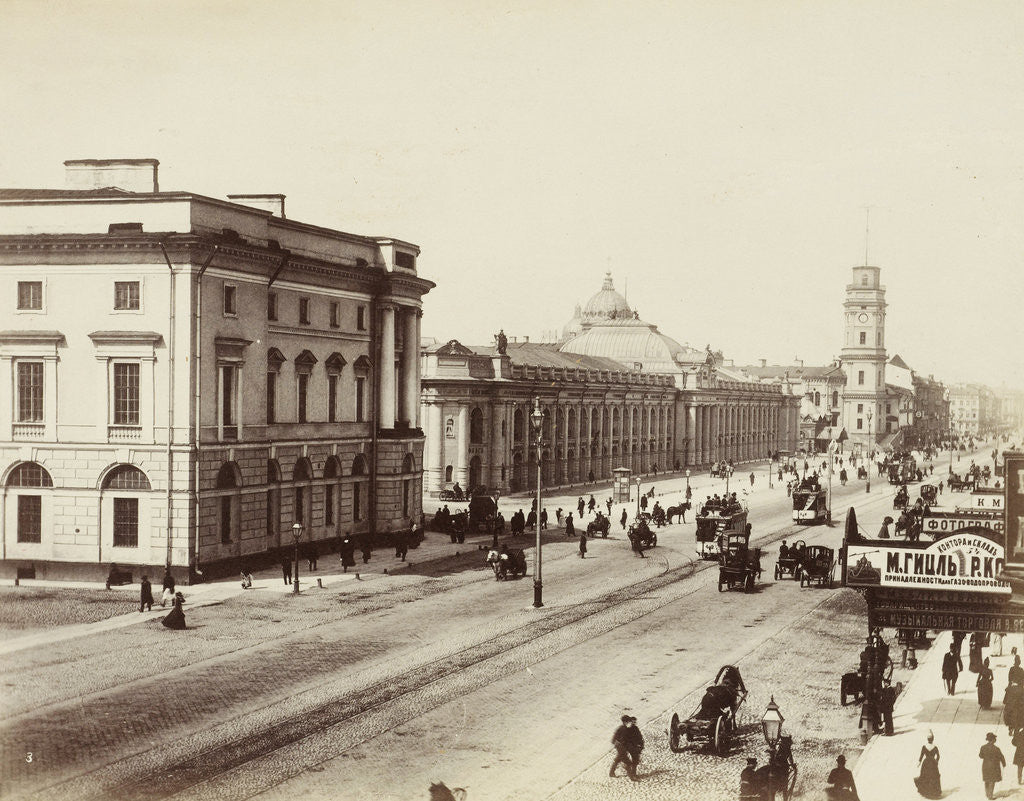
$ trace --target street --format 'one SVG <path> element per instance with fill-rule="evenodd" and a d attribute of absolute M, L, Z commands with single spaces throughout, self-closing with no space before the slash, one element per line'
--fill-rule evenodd
<path fill-rule="evenodd" d="M 309 588 L 298 598 L 265 592 L 242 594 L 192 612 L 186 632 L 166 631 L 154 617 L 104 634 L 11 653 L 4 662 L 4 798 L 154 799 L 261 798 L 406 799 L 424 796 L 432 780 L 468 788 L 473 799 L 636 797 L 673 799 L 686 786 L 695 798 L 733 798 L 743 754 L 763 756 L 758 720 L 770 696 L 781 705 L 804 767 L 798 786 L 812 797 L 837 748 L 855 749 L 856 713 L 837 704 L 839 675 L 854 666 L 866 623 L 859 597 L 849 591 L 808 588 L 771 578 L 780 539 L 839 547 L 846 507 L 854 505 L 865 528 L 891 508 L 892 488 L 886 483 L 834 485 L 834 527 L 794 527 L 785 488 L 768 489 L 763 467 L 748 501 L 755 543 L 761 546 L 763 575 L 754 593 L 716 592 L 717 565 L 695 559 L 694 519 L 658 530 L 659 545 L 639 560 L 615 523 L 612 538 L 592 540 L 586 560 L 577 558 L 577 543 L 553 531 L 544 549 L 544 609 L 531 609 L 532 579 L 497 583 L 480 555 L 469 568 L 443 575 L 395 575 Z M 664 731 L 673 711 L 685 718 L 722 664 L 738 664 L 750 691 L 731 758 L 669 751 Z M 607 778 L 609 739 L 621 713 L 636 715 L 648 741 L 638 785 Z M 659 499 L 664 505 L 683 492 L 680 478 L 659 481 Z M 725 487 L 705 476 L 695 481 L 694 500 Z M 530 503 L 513 497 L 501 505 L 510 509 Z"/>

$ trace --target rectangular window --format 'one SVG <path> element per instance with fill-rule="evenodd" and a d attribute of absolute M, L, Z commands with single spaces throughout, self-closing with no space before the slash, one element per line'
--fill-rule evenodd
<path fill-rule="evenodd" d="M 17 385 L 18 389 L 17 404 L 17 421 L 22 422 L 43 422 L 43 362 L 18 362 L 17 369 Z"/>
<path fill-rule="evenodd" d="M 223 365 L 221 368 L 223 392 L 220 402 L 223 427 L 236 426 L 235 413 L 236 375 L 236 368 L 231 365 Z"/>
<path fill-rule="evenodd" d="M 309 306 L 310 302 L 308 298 L 300 298 L 299 303 L 299 323 L 308 325 L 310 322 L 310 315 Z"/>
<path fill-rule="evenodd" d="M 357 329 L 361 331 L 366 330 L 365 309 L 364 305 L 357 307 Z"/>
<path fill-rule="evenodd" d="M 356 483 L 352 485 L 353 487 L 353 521 L 357 522 L 362 519 L 361 508 L 361 491 L 362 483 Z"/>
<path fill-rule="evenodd" d="M 225 315 L 236 315 L 236 287 L 229 285 L 224 285 L 223 292 L 223 311 Z"/>
<path fill-rule="evenodd" d="M 277 294 L 269 291 L 267 299 L 267 320 L 274 321 L 278 320 L 278 313 Z"/>
<path fill-rule="evenodd" d="M 138 547 L 138 515 L 139 507 L 137 498 L 114 498 L 114 539 L 113 543 L 115 547 Z"/>
<path fill-rule="evenodd" d="M 395 253 L 395 265 L 406 269 L 415 270 L 415 257 L 413 254 L 397 251 Z"/>
<path fill-rule="evenodd" d="M 266 423 L 271 424 L 276 423 L 276 396 L 277 372 L 268 372 L 266 376 Z"/>
<path fill-rule="evenodd" d="M 325 508 L 325 525 L 334 525 L 335 489 L 335 485 L 329 485 L 326 487 Z"/>
<path fill-rule="evenodd" d="M 119 281 L 114 284 L 115 291 L 114 306 L 114 310 L 140 310 L 140 283 L 137 281 L 121 282 Z"/>
<path fill-rule="evenodd" d="M 859 344 L 861 345 L 865 345 L 866 343 L 866 332 L 862 331 L 860 332 L 859 333 Z"/>
<path fill-rule="evenodd" d="M 332 301 L 330 304 L 330 314 L 329 321 L 330 327 L 336 328 L 340 327 L 340 304 L 336 301 Z"/>
<path fill-rule="evenodd" d="M 114 408 L 113 423 L 119 425 L 139 425 L 139 407 L 140 365 L 136 363 L 115 363 L 113 367 L 114 385 Z"/>
<path fill-rule="evenodd" d="M 294 511 L 296 521 L 300 523 L 305 523 L 305 489 L 302 485 L 295 488 L 294 499 L 295 507 Z"/>
<path fill-rule="evenodd" d="M 337 422 L 337 394 L 338 376 L 334 375 L 328 375 L 328 422 Z"/>
<path fill-rule="evenodd" d="M 41 496 L 35 495 L 18 495 L 18 520 L 17 541 L 27 543 L 41 543 Z"/>
<path fill-rule="evenodd" d="M 279 490 L 274 489 L 267 492 L 266 497 L 266 533 L 268 538 L 272 538 L 276 535 L 278 527 L 279 505 Z"/>
<path fill-rule="evenodd" d="M 403 507 L 402 516 L 405 517 L 409 516 L 412 481 L 406 478 L 403 482 Z"/>
<path fill-rule="evenodd" d="M 856 424 L 857 430 L 862 430 L 863 427 L 862 418 L 857 418 Z"/>
<path fill-rule="evenodd" d="M 42 310 L 42 281 L 18 281 L 18 310 Z"/>
<path fill-rule="evenodd" d="M 363 423 L 365 414 L 365 387 L 366 381 L 365 377 L 357 377 L 355 380 L 355 420 Z"/>
<path fill-rule="evenodd" d="M 862 415 L 863 411 L 863 404 L 857 404 L 857 413 Z"/>
<path fill-rule="evenodd" d="M 864 371 L 858 371 L 858 385 L 864 385 L 865 381 L 865 375 Z"/>
<path fill-rule="evenodd" d="M 298 385 L 297 389 L 298 399 L 298 422 L 303 423 L 307 422 L 307 404 L 308 384 L 309 376 L 305 374 L 299 374 L 297 377 Z"/>
<path fill-rule="evenodd" d="M 232 499 L 229 495 L 220 498 L 220 526 L 221 540 L 222 544 L 227 544 L 231 542 L 232 514 Z"/>

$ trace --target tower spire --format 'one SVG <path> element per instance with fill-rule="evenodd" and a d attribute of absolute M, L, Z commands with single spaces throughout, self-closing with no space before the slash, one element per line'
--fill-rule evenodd
<path fill-rule="evenodd" d="M 869 235 L 869 228 L 870 206 L 865 206 L 865 216 L 866 214 L 865 223 L 865 254 L 864 267 L 869 265 L 868 257 Z"/>

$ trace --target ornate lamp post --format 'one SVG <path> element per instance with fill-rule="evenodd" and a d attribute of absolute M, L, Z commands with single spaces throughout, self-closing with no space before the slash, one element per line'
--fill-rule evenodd
<path fill-rule="evenodd" d="M 776 754 L 776 748 L 780 739 L 782 726 L 784 719 L 778 706 L 771 695 L 771 699 L 766 709 L 761 721 L 763 735 L 770 751 L 768 767 L 768 798 L 773 800 L 774 796 L 772 784 L 774 763 Z"/>
<path fill-rule="evenodd" d="M 867 469 L 867 473 L 866 492 L 869 493 L 871 488 L 870 481 L 870 472 L 873 460 L 869 450 L 868 457 L 869 465 Z M 867 410 L 866 415 L 868 426 L 868 445 L 872 443 L 871 425 L 872 417 L 872 410 Z"/>
<path fill-rule="evenodd" d="M 831 525 L 832 521 L 832 510 L 831 506 L 832 500 L 832 483 L 834 468 L 834 463 L 835 455 L 838 444 L 833 438 L 828 445 L 828 453 L 829 459 L 827 504 L 826 515 L 826 525 Z"/>
<path fill-rule="evenodd" d="M 303 527 L 302 523 L 297 522 L 292 525 L 292 535 L 294 543 L 294 567 L 293 588 L 292 592 L 295 596 L 299 594 L 299 543 L 302 537 Z"/>
<path fill-rule="evenodd" d="M 686 487 L 688 491 L 690 488 L 690 481 L 691 471 L 690 469 L 686 469 L 685 476 L 686 474 Z"/>
<path fill-rule="evenodd" d="M 731 465 L 726 465 L 725 469 L 724 469 L 726 481 L 726 487 L 725 492 L 728 497 L 729 491 L 729 482 L 733 469 Z"/>
<path fill-rule="evenodd" d="M 543 413 L 540 406 L 539 398 L 535 396 L 533 410 L 530 417 L 535 436 L 537 453 L 537 474 L 536 497 L 537 510 L 536 519 L 536 542 L 534 566 L 534 598 L 533 607 L 538 608 L 543 607 L 542 594 L 542 551 L 540 517 L 542 508 L 541 503 L 541 470 Z"/>
<path fill-rule="evenodd" d="M 636 518 L 639 519 L 640 511 L 641 511 L 640 504 L 640 500 L 641 480 L 639 476 L 634 479 L 636 485 L 637 493 L 637 503 Z"/>

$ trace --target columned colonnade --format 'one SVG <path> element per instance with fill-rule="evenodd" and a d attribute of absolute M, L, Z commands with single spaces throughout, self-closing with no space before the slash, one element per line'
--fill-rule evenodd
<path fill-rule="evenodd" d="M 379 305 L 380 321 L 380 368 L 377 372 L 378 382 L 378 428 L 383 429 L 394 429 L 397 422 L 407 428 L 418 428 L 420 407 L 420 366 L 419 353 L 421 309 L 388 301 Z M 396 365 L 396 331 L 399 327 L 402 332 L 402 347 L 400 363 Z"/>

